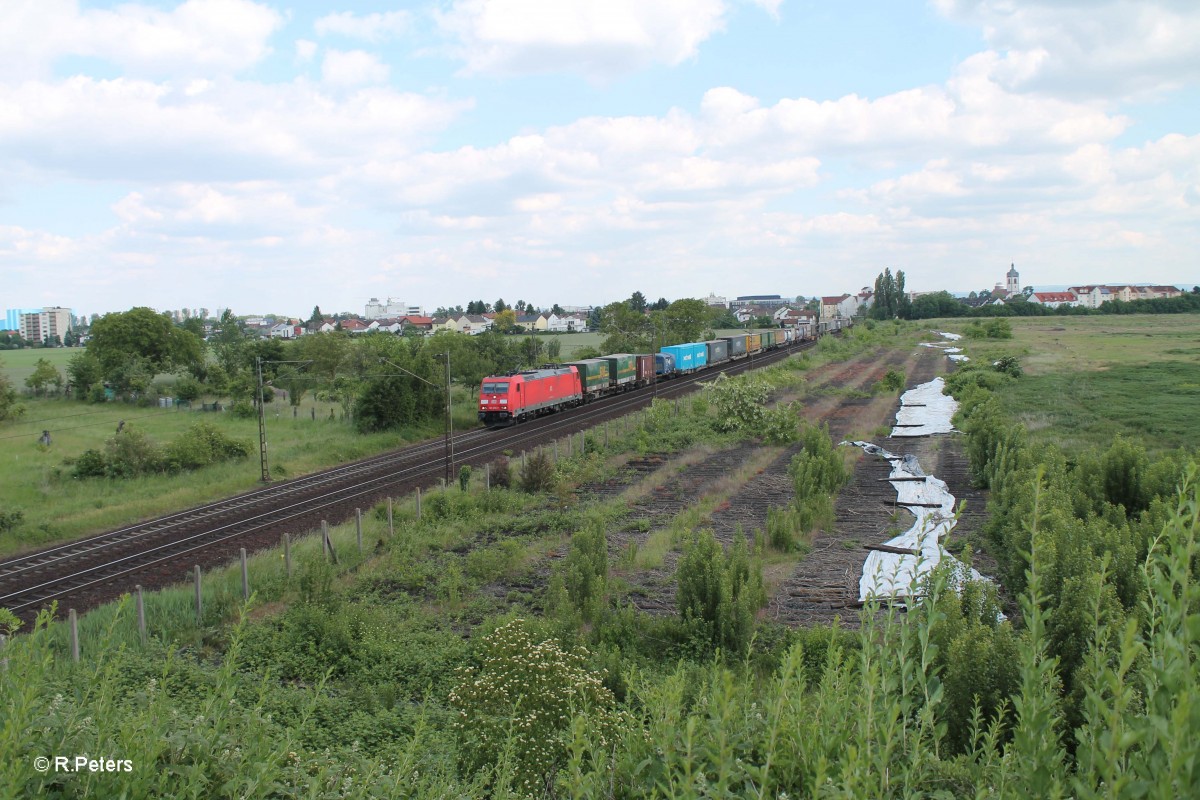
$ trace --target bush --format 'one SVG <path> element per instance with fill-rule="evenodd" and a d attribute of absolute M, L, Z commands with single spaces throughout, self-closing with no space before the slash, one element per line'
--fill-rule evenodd
<path fill-rule="evenodd" d="M 526 493 L 548 492 L 555 487 L 555 469 L 548 456 L 543 451 L 536 451 L 528 456 L 520 471 L 519 488 Z"/>
<path fill-rule="evenodd" d="M 906 384 L 906 376 L 901 370 L 890 369 L 881 380 L 877 382 L 873 388 L 873 393 L 878 393 L 897 392 L 903 390 Z"/>
<path fill-rule="evenodd" d="M 510 463 L 508 458 L 502 455 L 496 458 L 490 465 L 490 482 L 493 487 L 506 489 L 510 489 L 512 484 L 512 473 Z"/>
<path fill-rule="evenodd" d="M 828 524 L 833 519 L 833 508 L 832 495 L 837 492 L 849 477 L 842 455 L 834 448 L 826 425 L 819 428 L 806 423 L 801 436 L 805 447 L 792 461 L 788 469 L 793 479 L 795 495 L 793 506 L 797 516 L 793 523 L 802 531 L 808 531 L 820 524 Z"/>
<path fill-rule="evenodd" d="M 239 418 L 244 419 L 254 418 L 257 414 L 256 406 L 248 400 L 244 399 L 240 399 L 233 402 L 229 408 L 230 413 Z"/>
<path fill-rule="evenodd" d="M 252 451 L 248 443 L 232 439 L 208 422 L 198 422 L 180 437 L 166 447 L 163 456 L 164 467 L 169 471 L 177 472 L 183 470 L 196 469 L 216 463 L 248 457 Z"/>
<path fill-rule="evenodd" d="M 608 568 L 607 542 L 603 525 L 596 523 L 578 532 L 572 538 L 571 547 L 564 564 L 564 584 L 571 602 L 587 622 L 599 619 L 607 586 Z"/>
<path fill-rule="evenodd" d="M 12 532 L 24 520 L 24 515 L 22 511 L 18 510 L 6 510 L 0 509 L 0 534 Z"/>
<path fill-rule="evenodd" d="M 600 751 L 607 751 L 616 740 L 622 719 L 613 709 L 616 698 L 603 684 L 603 674 L 587 669 L 588 651 L 568 652 L 551 640 L 535 643 L 524 620 L 515 619 L 483 638 L 474 666 L 457 668 L 459 682 L 448 698 L 458 713 L 452 726 L 460 742 L 464 774 L 484 774 L 488 783 L 513 781 L 520 796 L 542 796 L 565 760 L 572 719 L 586 709 L 592 718 Z M 508 795 L 497 787 L 494 796 Z"/>
<path fill-rule="evenodd" d="M 755 612 L 766 603 L 760 565 L 751 561 L 745 538 L 739 533 L 727 558 L 710 530 L 701 530 L 688 539 L 678 563 L 676 603 L 684 623 L 693 627 L 703 638 L 703 644 L 737 655 L 743 654 L 749 646 L 753 633 Z"/>

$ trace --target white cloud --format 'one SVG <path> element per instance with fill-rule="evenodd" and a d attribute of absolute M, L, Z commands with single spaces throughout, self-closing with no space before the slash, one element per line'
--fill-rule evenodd
<path fill-rule="evenodd" d="M 337 35 L 373 42 L 378 42 L 404 35 L 412 26 L 412 16 L 407 10 L 382 13 L 374 13 L 358 16 L 350 12 L 335 13 L 319 18 L 314 25 L 315 32 L 320 36 Z"/>
<path fill-rule="evenodd" d="M 1009 88 L 1038 90 L 1062 96 L 1112 98 L 1164 92 L 1200 79 L 1200 5 L 1190 0 L 1097 0 L 1085 3 L 1050 0 L 935 0 L 934 5 L 948 16 L 981 27 L 990 46 L 1013 56 L 1022 67 L 1004 76 Z"/>
<path fill-rule="evenodd" d="M 282 15 L 267 6 L 247 0 L 189 0 L 168 11 L 145 5 L 127 4 L 110 9 L 80 10 L 75 0 L 9 0 L 4 7 L 4 23 L 0 28 L 0 78 L 44 77 L 58 58 L 69 55 L 94 57 L 113 62 L 131 76 L 193 75 L 199 73 L 235 73 L 260 62 L 270 51 L 268 39 L 283 23 Z"/>
<path fill-rule="evenodd" d="M 469 104 L 376 87 L 332 94 L 305 80 L 273 85 L 230 81 L 215 82 L 201 93 L 189 92 L 190 83 L 180 86 L 125 79 L 105 81 L 77 76 L 56 84 L 28 82 L 14 88 L 0 84 L 0 165 L 96 179 L 133 180 L 242 180 L 276 176 L 321 175 L 362 159 L 365 152 L 378 159 L 407 155 L 455 118 Z"/>
<path fill-rule="evenodd" d="M 652 64 L 676 65 L 697 55 L 699 45 L 723 28 L 727 7 L 723 0 L 609 0 L 599 3 L 588 0 L 455 0 L 447 11 L 435 14 L 441 28 L 459 40 L 458 56 L 465 60 L 468 71 L 480 73 L 521 74 L 573 71 L 599 81 L 641 69 Z"/>
<path fill-rule="evenodd" d="M 322 80 L 327 84 L 338 87 L 350 87 L 368 84 L 378 84 L 386 82 L 389 74 L 389 67 L 381 62 L 377 56 L 360 50 L 346 51 L 328 50 L 322 62 Z"/>
<path fill-rule="evenodd" d="M 295 49 L 297 60 L 303 62 L 311 61 L 317 52 L 318 46 L 315 42 L 308 40 L 300 39 L 295 41 Z"/>

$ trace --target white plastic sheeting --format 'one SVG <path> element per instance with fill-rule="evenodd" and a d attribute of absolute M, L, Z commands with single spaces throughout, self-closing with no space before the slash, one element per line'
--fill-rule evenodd
<path fill-rule="evenodd" d="M 887 459 L 892 465 L 890 479 L 924 477 L 924 480 L 894 480 L 891 485 L 897 490 L 897 504 L 906 507 L 917 519 L 907 531 L 885 542 L 887 546 L 915 551 L 916 555 L 871 551 L 864 564 L 860 587 L 860 600 L 864 602 L 872 598 L 885 598 L 904 601 L 920 593 L 924 578 L 943 561 L 947 560 L 954 565 L 953 583 L 957 585 L 968 576 L 973 580 L 986 579 L 974 569 L 969 569 L 940 546 L 941 539 L 949 534 L 955 524 L 954 511 L 955 500 L 945 482 L 933 476 L 926 476 L 912 455 L 896 455 L 869 442 L 855 441 L 841 444 L 861 447 L 866 453 Z"/>
<path fill-rule="evenodd" d="M 962 354 L 962 348 L 953 345 L 953 343 L 959 341 L 962 337 L 961 335 L 942 331 L 932 331 L 945 338 L 949 342 L 927 342 L 921 343 L 921 346 L 943 350 L 952 361 L 961 363 L 969 361 L 968 357 Z"/>
<path fill-rule="evenodd" d="M 942 433 L 950 433 L 955 431 L 951 419 L 959 406 L 953 397 L 942 393 L 946 383 L 940 376 L 931 381 L 908 390 L 901 397 L 901 406 L 897 414 L 896 424 L 891 433 L 891 437 L 916 437 Z"/>

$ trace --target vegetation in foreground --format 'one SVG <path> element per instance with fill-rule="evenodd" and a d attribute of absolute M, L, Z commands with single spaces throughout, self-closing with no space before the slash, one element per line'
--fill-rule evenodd
<path fill-rule="evenodd" d="M 400 508 L 396 537 L 381 536 L 382 508 L 371 515 L 375 558 L 349 556 L 339 571 L 311 548 L 290 580 L 271 556 L 250 614 L 239 614 L 231 585 L 200 628 L 190 624 L 186 592 L 151 644 L 139 646 L 128 607 L 96 616 L 81 666 L 64 660 L 62 628 L 45 626 L 7 645 L 0 780 L 9 794 L 284 797 L 657 797 L 767 796 L 1184 797 L 1200 789 L 1190 741 L 1200 732 L 1197 555 L 1200 500 L 1195 462 L 1155 468 L 1136 442 L 1119 441 L 1078 460 L 1031 441 L 1006 416 L 998 397 L 1012 375 L 982 367 L 955 374 L 973 467 L 996 499 L 989 534 L 1009 556 L 1001 566 L 1018 608 L 1004 621 L 994 589 L 982 583 L 947 591 L 955 576 L 937 574 L 912 612 L 866 609 L 862 629 L 784 630 L 754 619 L 766 536 L 751 536 L 723 552 L 700 530 L 678 542 L 677 616 L 651 617 L 629 606 L 605 540 L 629 513 L 622 503 L 573 501 L 570 484 L 595 480 L 610 467 L 596 443 L 553 470 L 554 492 L 455 490 L 426 497 L 423 518 Z M 618 449 L 656 451 L 736 435 L 715 429 L 703 395 L 682 415 L 654 410 Z M 130 774 L 40 775 L 32 765 L 37 754 L 79 752 L 132 761 Z M 831 469 L 797 459 L 796 473 L 837 483 Z M 819 457 L 825 445 L 808 431 L 805 452 Z M 534 487 L 532 459 L 513 483 Z"/>

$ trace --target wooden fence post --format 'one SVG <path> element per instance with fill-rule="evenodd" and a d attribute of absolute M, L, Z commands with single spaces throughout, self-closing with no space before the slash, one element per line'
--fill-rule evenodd
<path fill-rule="evenodd" d="M 292 575 L 292 564 L 290 548 L 290 534 L 284 532 L 283 537 L 283 541 L 284 555 L 286 575 L 289 581 Z"/>
<path fill-rule="evenodd" d="M 141 585 L 135 585 L 137 622 L 139 631 L 140 641 L 145 644 L 147 636 L 143 590 Z"/>
<path fill-rule="evenodd" d="M 248 600 L 250 595 L 247 556 L 246 550 L 243 546 L 240 550 L 242 589 L 243 597 L 244 601 Z"/>
<path fill-rule="evenodd" d="M 390 496 L 388 499 L 387 513 L 388 527 L 388 532 L 389 538 L 394 537 L 393 508 L 393 501 Z"/>
<path fill-rule="evenodd" d="M 80 662 L 80 650 L 78 630 L 78 617 L 75 608 L 69 609 L 69 630 L 72 661 L 76 663 Z"/>
<path fill-rule="evenodd" d="M 362 513 L 360 508 L 356 508 L 356 537 L 358 550 L 361 556 L 363 551 L 362 538 Z"/>
<path fill-rule="evenodd" d="M 202 615 L 202 589 L 201 570 L 198 564 L 194 568 L 195 597 L 197 625 L 201 625 L 203 620 Z"/>
<path fill-rule="evenodd" d="M 556 438 L 553 443 L 553 463 L 557 464 L 558 460 L 558 441 Z"/>
<path fill-rule="evenodd" d="M 8 657 L 2 655 L 6 646 L 7 636 L 3 634 L 0 634 L 0 672 L 6 671 L 8 667 Z"/>
<path fill-rule="evenodd" d="M 606 449 L 609 447 L 609 424 L 607 419 L 604 424 L 604 445 Z"/>
<path fill-rule="evenodd" d="M 421 520 L 422 516 L 421 491 L 420 487 L 417 487 L 415 496 L 416 498 L 416 515 L 418 520 Z"/>
<path fill-rule="evenodd" d="M 571 458 L 573 455 L 574 446 L 573 448 L 573 434 L 567 434 L 567 458 Z"/>
<path fill-rule="evenodd" d="M 485 491 L 490 491 L 490 462 L 485 464 Z"/>

